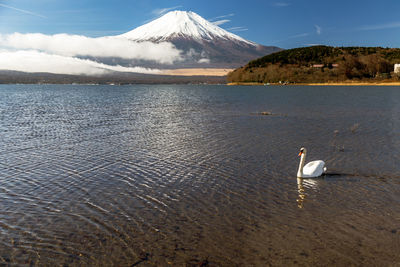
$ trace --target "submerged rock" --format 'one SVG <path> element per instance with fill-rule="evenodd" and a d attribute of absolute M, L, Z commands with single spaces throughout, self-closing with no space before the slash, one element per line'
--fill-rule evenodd
<path fill-rule="evenodd" d="M 266 111 L 262 111 L 264 112 L 250 113 L 253 115 L 264 115 L 262 116 L 274 115 L 272 112 Z"/>

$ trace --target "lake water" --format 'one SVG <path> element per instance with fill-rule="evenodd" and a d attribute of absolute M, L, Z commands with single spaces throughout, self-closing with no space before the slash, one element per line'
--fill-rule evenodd
<path fill-rule="evenodd" d="M 114 266 L 198 266 L 334 265 L 387 266 L 400 265 L 400 87 L 249 87 L 180 85 L 90 86 L 56 85 L 0 85 L 0 265 L 82 266 L 89 265 Z M 296 177 L 299 160 L 298 153 L 301 146 L 308 148 L 308 160 L 323 159 L 332 174 L 324 178 L 300 181 Z M 265 111 L 273 113 L 267 116 L 256 114 Z"/>

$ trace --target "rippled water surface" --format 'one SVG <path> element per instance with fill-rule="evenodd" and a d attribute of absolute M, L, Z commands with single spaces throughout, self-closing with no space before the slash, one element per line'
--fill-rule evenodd
<path fill-rule="evenodd" d="M 383 266 L 400 264 L 400 87 L 242 87 L 181 85 L 131 86 L 1 85 L 0 93 L 0 264 L 53 266 L 57 265 L 78 266 L 92 265 L 111 266 L 178 266 L 355 265 Z M 318 179 L 298 181 L 296 175 L 299 160 L 297 156 L 300 146 L 308 147 L 308 160 L 323 159 L 333 175 Z M 256 114 L 264 111 L 273 112 L 268 116 Z"/>

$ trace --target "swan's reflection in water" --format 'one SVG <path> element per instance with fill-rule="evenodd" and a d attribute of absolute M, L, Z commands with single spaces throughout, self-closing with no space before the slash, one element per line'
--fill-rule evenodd
<path fill-rule="evenodd" d="M 297 197 L 298 208 L 302 209 L 304 206 L 304 202 L 306 198 L 306 189 L 313 189 L 315 190 L 318 186 L 318 180 L 314 179 L 309 179 L 297 178 L 298 192 L 298 199 Z"/>

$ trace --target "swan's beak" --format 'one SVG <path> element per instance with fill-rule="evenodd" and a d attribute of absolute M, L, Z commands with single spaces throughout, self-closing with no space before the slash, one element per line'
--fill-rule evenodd
<path fill-rule="evenodd" d="M 301 150 L 298 155 L 299 156 L 301 156 L 303 153 Z"/>

